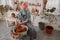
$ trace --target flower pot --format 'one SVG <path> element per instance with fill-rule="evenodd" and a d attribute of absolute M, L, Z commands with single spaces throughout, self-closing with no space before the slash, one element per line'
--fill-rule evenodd
<path fill-rule="evenodd" d="M 53 30 L 53 27 L 51 26 L 46 26 L 46 33 L 48 34 L 52 34 Z"/>

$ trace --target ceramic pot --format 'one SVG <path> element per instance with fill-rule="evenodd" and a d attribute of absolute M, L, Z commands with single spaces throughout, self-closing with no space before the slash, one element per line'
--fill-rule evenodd
<path fill-rule="evenodd" d="M 45 23 L 41 22 L 39 22 L 39 26 L 40 30 L 44 30 L 45 28 Z"/>
<path fill-rule="evenodd" d="M 46 33 L 48 34 L 52 34 L 53 30 L 53 27 L 51 26 L 46 26 Z"/>

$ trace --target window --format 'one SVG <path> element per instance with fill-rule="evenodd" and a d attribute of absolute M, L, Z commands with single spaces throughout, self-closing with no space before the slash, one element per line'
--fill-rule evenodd
<path fill-rule="evenodd" d="M 48 0 L 46 7 L 46 9 L 53 8 L 51 7 L 56 7 L 56 11 L 59 12 L 59 7 L 60 9 L 59 4 L 59 2 L 60 0 Z"/>

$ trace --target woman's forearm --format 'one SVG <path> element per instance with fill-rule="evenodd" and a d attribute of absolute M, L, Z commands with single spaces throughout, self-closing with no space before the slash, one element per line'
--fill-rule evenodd
<path fill-rule="evenodd" d="M 28 19 L 26 19 L 26 20 L 21 23 L 24 23 L 28 22 Z"/>

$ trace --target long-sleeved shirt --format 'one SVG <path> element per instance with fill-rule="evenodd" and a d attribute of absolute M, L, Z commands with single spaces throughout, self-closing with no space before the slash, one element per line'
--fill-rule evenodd
<path fill-rule="evenodd" d="M 31 16 L 29 10 L 21 10 L 18 14 L 18 18 L 21 20 L 26 20 L 27 18 L 29 21 Z M 23 19 L 23 17 L 24 17 L 24 18 Z"/>

